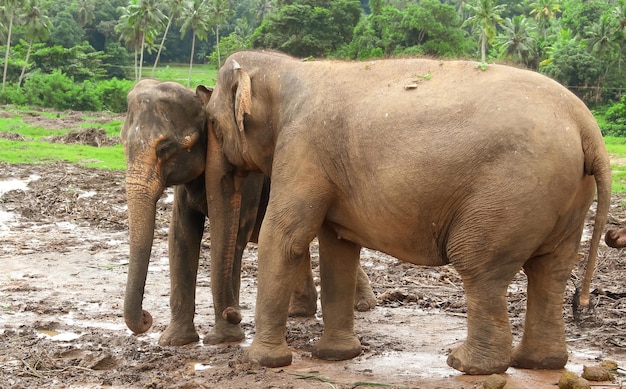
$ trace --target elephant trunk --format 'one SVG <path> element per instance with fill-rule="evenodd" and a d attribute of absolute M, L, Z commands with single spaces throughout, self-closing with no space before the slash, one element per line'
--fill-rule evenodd
<path fill-rule="evenodd" d="M 626 231 L 626 227 L 618 230 L 612 229 L 607 231 L 605 237 L 605 242 L 609 247 L 618 248 L 622 248 L 626 247 L 626 237 L 625 235 Z"/>
<path fill-rule="evenodd" d="M 129 230 L 130 252 L 128 275 L 124 303 L 124 318 L 127 325 L 134 333 L 144 333 L 152 326 L 152 317 L 149 312 L 142 309 L 142 304 L 155 227 L 156 203 L 165 188 L 158 179 L 149 184 L 145 181 L 145 173 L 134 173 L 130 170 L 126 176 L 126 190 L 129 218 Z"/>

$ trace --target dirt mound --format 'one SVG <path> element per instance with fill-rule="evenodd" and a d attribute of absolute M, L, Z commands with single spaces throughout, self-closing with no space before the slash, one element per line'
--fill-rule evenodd
<path fill-rule="evenodd" d="M 52 143 L 75 144 L 87 145 L 96 147 L 111 146 L 121 143 L 118 137 L 109 137 L 103 129 L 95 128 L 86 128 L 79 130 L 74 130 L 64 135 L 45 137 L 44 140 Z"/>
<path fill-rule="evenodd" d="M 28 140 L 28 139 L 21 135 L 16 133 L 8 132 L 0 132 L 0 138 L 1 138 L 14 141 L 24 141 Z"/>

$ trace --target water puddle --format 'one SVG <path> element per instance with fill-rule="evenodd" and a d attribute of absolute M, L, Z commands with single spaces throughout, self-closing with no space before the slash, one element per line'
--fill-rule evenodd
<path fill-rule="evenodd" d="M 203 362 L 196 361 L 187 361 L 186 364 L 185 372 L 186 374 L 190 374 L 197 371 L 201 371 L 209 369 L 213 366 L 205 364 L 201 363 Z"/>
<path fill-rule="evenodd" d="M 39 328 L 35 330 L 37 330 L 39 337 L 61 342 L 69 342 L 78 339 L 83 335 L 69 332 L 61 332 L 53 330 Z"/>

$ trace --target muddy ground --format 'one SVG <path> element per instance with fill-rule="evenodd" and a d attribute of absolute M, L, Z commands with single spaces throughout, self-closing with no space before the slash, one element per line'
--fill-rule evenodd
<path fill-rule="evenodd" d="M 171 205 L 171 189 L 159 201 L 156 233 L 143 306 L 155 317 L 152 330 L 137 337 L 126 328 L 121 314 L 128 259 L 128 232 L 123 172 L 103 171 L 68 164 L 30 165 L 0 163 L 0 381 L 0 388 L 215 388 L 323 388 L 388 387 L 431 388 L 481 388 L 486 377 L 464 375 L 446 366 L 446 354 L 464 339 L 466 328 L 466 304 L 459 275 L 449 266 L 432 268 L 408 265 L 369 249 L 362 252 L 362 264 L 371 279 L 379 304 L 372 312 L 356 312 L 356 330 L 363 344 L 363 352 L 354 360 L 330 363 L 311 358 L 311 344 L 320 337 L 323 327 L 320 313 L 315 318 L 289 318 L 287 338 L 295 356 L 292 367 L 268 369 L 243 363 L 241 358 L 254 333 L 253 317 L 256 288 L 256 248 L 251 243 L 246 251 L 243 268 L 242 301 L 246 342 L 207 347 L 200 343 L 178 348 L 157 346 L 157 339 L 169 321 L 169 274 L 167 260 L 167 231 Z M 575 285 L 582 276 L 583 266 L 574 270 L 563 310 L 570 358 L 567 369 L 580 374 L 584 365 L 593 365 L 608 358 L 619 363 L 614 381 L 592 383 L 596 389 L 626 386 L 626 258 L 626 251 L 607 248 L 603 242 L 593 288 L 592 310 L 573 310 L 571 303 Z M 201 335 L 211 330 L 213 319 L 209 277 L 210 237 L 207 225 L 203 246 L 198 282 L 196 325 Z M 530 371 L 510 368 L 503 376 L 508 380 L 506 388 L 555 388 L 563 371 Z M 509 289 L 509 311 L 516 342 L 521 334 L 525 303 L 525 276 L 520 272 Z M 610 222 L 626 225 L 626 209 L 622 204 L 624 197 L 614 196 Z M 317 246 L 312 245 L 314 273 L 317 277 Z M 580 252 L 586 252 L 588 233 L 584 235 Z"/>

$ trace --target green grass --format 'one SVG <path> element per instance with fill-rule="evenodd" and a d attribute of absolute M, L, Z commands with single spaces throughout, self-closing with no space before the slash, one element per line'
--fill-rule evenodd
<path fill-rule="evenodd" d="M 28 114 L 44 116 L 53 119 L 68 116 L 63 114 L 57 116 L 57 112 L 42 112 L 16 108 L 9 117 L 0 117 L 0 132 L 9 132 L 18 134 L 24 137 L 25 141 L 11 140 L 0 138 L 0 161 L 15 163 L 26 163 L 39 164 L 60 161 L 75 163 L 88 167 L 117 170 L 125 170 L 125 161 L 123 149 L 121 145 L 110 147 L 95 147 L 84 145 L 74 145 L 48 142 L 41 138 L 63 135 L 69 133 L 71 128 L 54 130 L 28 124 L 24 119 Z M 119 136 L 123 122 L 119 120 L 112 120 L 106 123 L 97 123 L 101 118 L 86 115 L 81 118 L 86 121 L 80 123 L 80 127 L 87 128 L 103 128 L 108 136 L 115 137 Z"/>
<path fill-rule="evenodd" d="M 612 167 L 613 172 L 612 177 L 612 189 L 613 193 L 626 193 L 626 138 L 622 137 L 610 137 L 608 136 L 604 138 L 607 149 L 613 162 Z M 623 161 L 619 161 L 619 159 L 624 159 Z"/>
<path fill-rule="evenodd" d="M 79 164 L 83 166 L 90 167 L 113 170 L 121 170 L 125 169 L 125 161 L 123 147 L 120 145 L 109 147 L 95 147 L 83 145 L 70 145 L 37 141 L 30 142 L 12 141 L 4 139 L 0 139 L 0 160 L 11 163 L 19 163 L 42 164 L 53 162 L 62 161 Z"/>
<path fill-rule="evenodd" d="M 188 64 L 171 64 L 166 66 L 158 67 L 155 71 L 154 78 L 163 81 L 175 81 L 187 86 L 189 70 Z M 208 65 L 194 65 L 193 67 L 191 79 L 188 87 L 195 88 L 197 85 L 214 86 L 217 79 L 217 70 L 215 67 Z M 149 69 L 144 69 L 143 73 L 144 77 L 151 75 L 151 68 Z"/>

